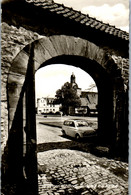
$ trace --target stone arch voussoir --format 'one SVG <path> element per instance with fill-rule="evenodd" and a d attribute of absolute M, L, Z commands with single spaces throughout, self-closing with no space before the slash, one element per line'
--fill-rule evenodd
<path fill-rule="evenodd" d="M 92 43 L 88 41 L 83 39 L 70 36 L 60 35 L 55 36 L 57 35 L 49 37 L 44 37 L 36 41 L 35 42 L 35 58 L 34 56 L 35 61 L 39 64 L 41 64 L 50 59 L 54 57 L 60 56 L 63 55 L 73 55 L 85 57 L 92 60 L 96 61 L 99 64 L 104 68 L 106 69 L 106 71 L 110 73 L 111 69 L 110 66 L 108 71 L 108 67 L 106 66 L 107 62 L 108 64 L 113 62 L 115 65 L 115 63 L 112 58 L 108 55 L 106 51 Z"/>

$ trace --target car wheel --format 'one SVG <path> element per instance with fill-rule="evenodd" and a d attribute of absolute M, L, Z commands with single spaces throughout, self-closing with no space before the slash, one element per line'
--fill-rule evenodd
<path fill-rule="evenodd" d="M 87 116 L 90 116 L 90 110 L 88 106 L 87 109 Z"/>
<path fill-rule="evenodd" d="M 78 134 L 76 134 L 75 138 L 77 139 L 75 140 L 80 140 L 80 135 Z"/>
<path fill-rule="evenodd" d="M 62 130 L 63 137 L 64 136 L 66 136 L 66 134 L 64 130 Z"/>

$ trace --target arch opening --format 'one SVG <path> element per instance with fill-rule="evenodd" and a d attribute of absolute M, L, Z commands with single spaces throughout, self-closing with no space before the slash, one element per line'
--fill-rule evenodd
<path fill-rule="evenodd" d="M 88 121 L 90 127 L 94 129 L 98 128 L 97 120 L 98 112 L 97 108 L 98 102 L 98 94 L 96 85 L 93 79 L 86 72 L 79 68 L 74 66 L 62 64 L 54 64 L 52 65 L 48 65 L 44 66 L 37 71 L 35 76 L 36 82 L 36 91 L 37 123 L 37 140 L 44 144 L 49 138 L 49 143 L 50 142 L 56 138 L 56 142 L 59 140 L 65 140 L 61 138 L 62 134 L 62 126 L 64 121 L 68 119 L 83 119 Z M 63 93 L 63 97 L 61 96 L 63 99 L 59 99 L 57 95 L 58 95 L 58 91 L 63 89 L 63 86 L 67 86 L 67 82 L 71 87 L 70 91 L 67 90 L 69 94 L 64 100 L 64 92 Z M 73 89 L 75 89 L 76 98 L 74 101 L 74 95 L 72 98 L 73 105 L 71 107 L 70 105 L 65 108 L 65 105 L 71 95 Z M 51 136 L 49 137 L 48 132 L 46 132 L 46 128 L 55 133 L 54 127 L 58 127 L 59 137 L 57 137 L 51 133 Z M 78 102 L 76 105 L 77 97 L 81 103 Z M 48 127 L 46 126 L 39 125 L 39 123 L 44 125 L 48 125 Z M 46 133 L 44 135 L 43 128 Z M 43 142 L 42 140 L 42 135 L 43 137 Z M 46 139 L 44 137 L 48 137 Z M 53 130 L 52 128 L 53 125 Z"/>
<path fill-rule="evenodd" d="M 63 55 L 65 56 L 59 56 L 47 61 L 40 66 L 39 69 L 43 67 L 45 67 L 50 64 L 58 64 L 62 64 L 71 65 L 77 68 L 80 68 L 92 77 L 92 78 L 96 84 L 98 91 L 98 129 L 100 132 L 101 136 L 101 143 L 106 143 L 111 144 L 116 140 L 113 140 L 115 136 L 116 132 L 114 128 L 113 113 L 113 79 L 100 64 L 99 64 L 93 60 L 88 59 L 83 57 L 77 56 L 69 56 Z"/>

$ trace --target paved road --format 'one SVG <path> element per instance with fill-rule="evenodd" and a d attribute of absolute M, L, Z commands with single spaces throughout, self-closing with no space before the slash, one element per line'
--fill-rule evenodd
<path fill-rule="evenodd" d="M 55 142 L 59 142 L 63 141 L 63 142 L 68 140 L 68 141 L 70 140 L 62 137 L 61 128 L 53 127 L 41 124 L 39 123 L 42 122 L 48 122 L 52 121 L 50 122 L 61 120 L 57 118 L 51 118 L 53 117 L 47 118 L 46 119 L 40 116 L 38 117 L 37 118 L 37 144 L 44 143 Z"/>
<path fill-rule="evenodd" d="M 71 116 L 61 117 L 49 117 L 45 118 L 42 116 L 37 116 L 37 143 L 40 144 L 38 143 L 43 143 L 54 142 L 63 141 L 63 142 L 68 140 L 68 141 L 72 140 L 68 138 L 64 138 L 62 137 L 61 128 L 53 127 L 41 124 L 39 123 L 43 122 L 47 122 L 45 123 L 52 122 L 61 122 L 61 123 L 65 120 Z M 97 127 L 97 118 L 85 117 L 81 117 L 87 120 L 93 124 L 94 122 L 96 129 Z M 70 117 L 73 118 L 79 118 L 77 117 Z"/>
<path fill-rule="evenodd" d="M 101 158 L 91 154 L 92 142 L 78 142 L 74 140 L 67 137 L 62 137 L 61 129 L 44 125 L 39 123 L 43 121 L 58 121 L 58 118 L 49 118 L 37 117 L 37 133 L 38 155 L 38 172 L 39 194 L 42 195 L 66 195 L 70 194 L 75 195 L 121 195 L 128 195 L 128 164 L 123 162 L 117 161 L 103 157 Z M 65 117 L 61 119 L 61 120 L 65 120 Z"/>
<path fill-rule="evenodd" d="M 63 121 L 65 120 L 65 116 L 64 118 L 52 117 L 46 118 L 46 119 L 40 116 L 38 117 L 37 118 L 37 144 L 38 152 L 43 152 L 48 150 L 57 149 L 76 149 L 82 151 L 87 151 L 89 152 L 91 148 L 91 147 L 88 146 L 92 146 L 92 141 L 90 138 L 86 141 L 84 143 L 84 140 L 80 142 L 79 142 L 74 139 L 70 137 L 63 137 L 61 130 L 61 128 L 49 126 L 41 124 L 41 122 L 53 122 Z"/>
<path fill-rule="evenodd" d="M 59 120 L 63 121 L 70 118 L 76 118 L 74 119 L 79 118 L 84 119 L 88 121 L 98 122 L 96 121 L 98 121 L 97 117 L 86 117 L 82 116 L 84 117 L 80 116 L 82 117 L 76 116 L 66 116 L 58 117 L 60 116 L 54 117 L 56 116 L 50 116 L 44 117 L 44 115 L 38 115 L 36 116 L 37 120 L 38 121 L 42 121 L 40 120 L 45 121 L 59 121 Z"/>

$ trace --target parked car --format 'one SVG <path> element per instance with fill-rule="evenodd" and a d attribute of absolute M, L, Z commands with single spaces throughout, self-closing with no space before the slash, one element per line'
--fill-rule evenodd
<path fill-rule="evenodd" d="M 65 120 L 62 126 L 62 131 L 63 135 L 68 135 L 68 136 L 76 138 L 78 141 L 81 138 L 96 136 L 96 130 L 95 130 L 91 127 L 89 125 L 87 121 L 86 120 L 74 119 L 76 120 L 72 119 L 73 120 L 69 119 L 71 120 Z"/>

